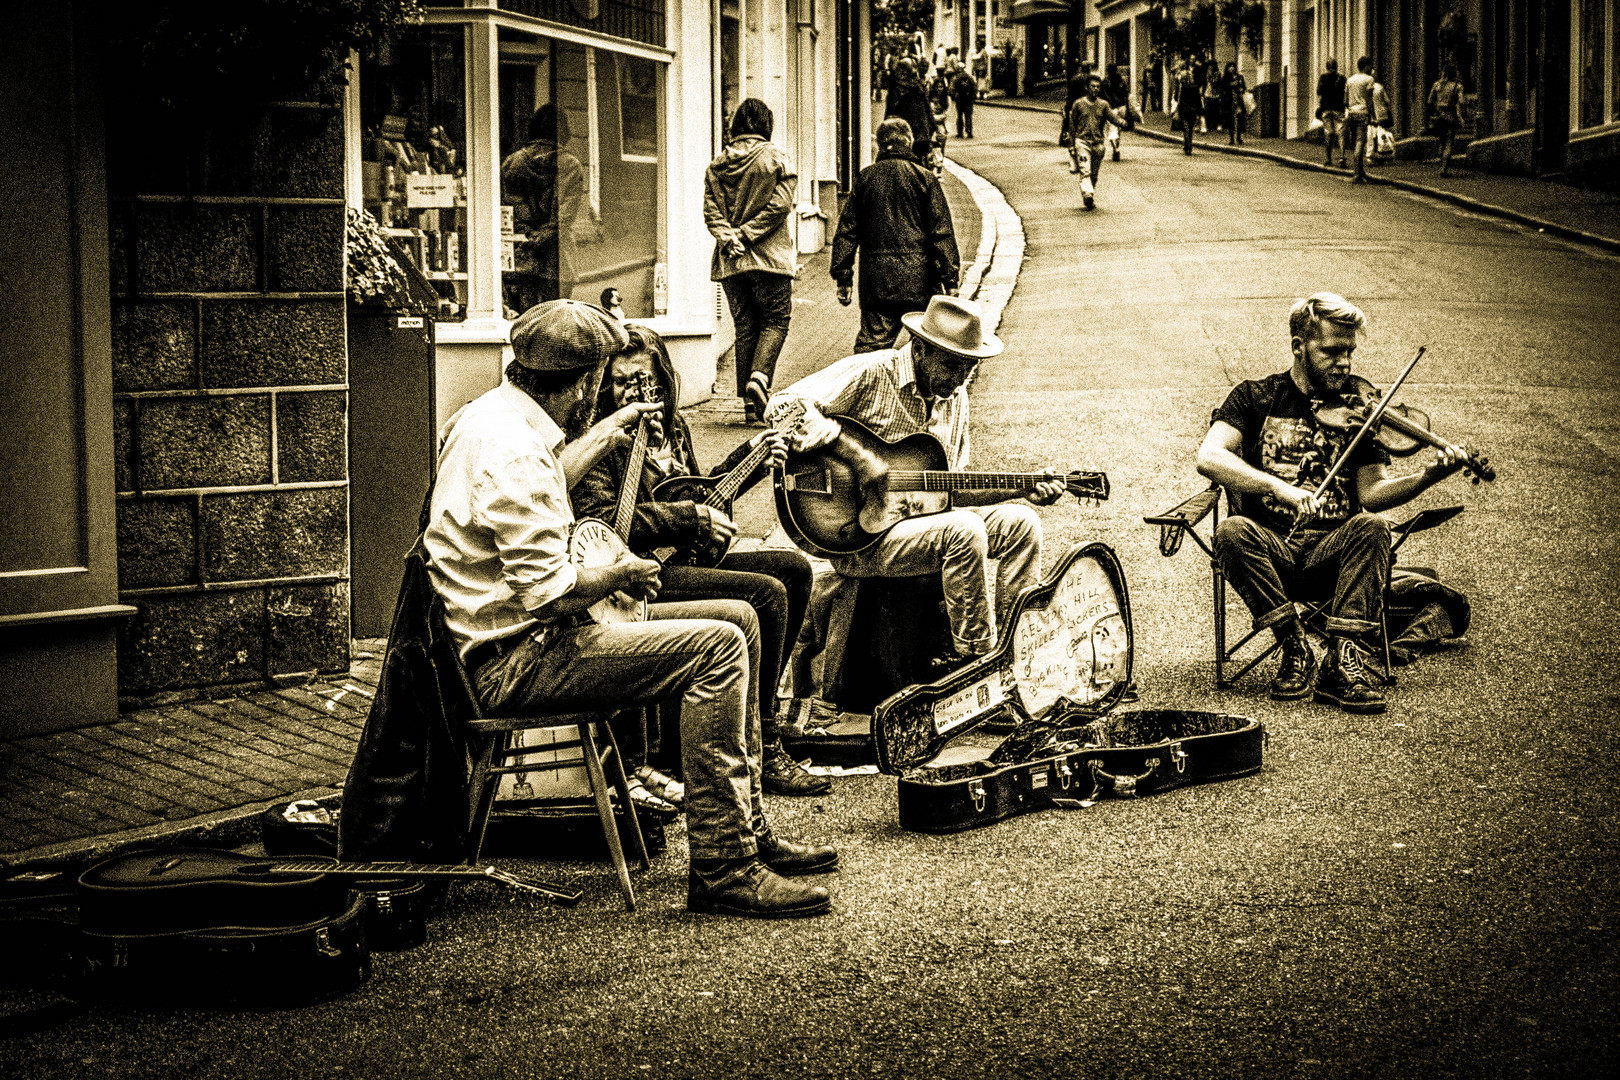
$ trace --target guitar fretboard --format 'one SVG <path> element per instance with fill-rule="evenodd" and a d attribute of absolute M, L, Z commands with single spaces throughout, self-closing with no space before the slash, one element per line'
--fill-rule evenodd
<path fill-rule="evenodd" d="M 362 863 L 332 863 L 316 860 L 278 860 L 267 865 L 271 871 L 277 873 L 318 873 L 357 876 L 404 876 L 487 877 L 492 867 L 436 864 L 420 864 L 400 862 Z"/>
<path fill-rule="evenodd" d="M 967 489 L 1027 489 L 1052 480 L 1064 481 L 1065 477 L 1042 474 L 961 472 L 942 471 L 892 470 L 887 473 L 889 489 L 894 490 L 930 490 L 937 491 Z"/>

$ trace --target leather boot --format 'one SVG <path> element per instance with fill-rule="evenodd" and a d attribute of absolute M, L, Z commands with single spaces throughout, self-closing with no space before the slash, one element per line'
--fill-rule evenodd
<path fill-rule="evenodd" d="M 758 857 L 770 870 L 784 877 L 792 877 L 833 872 L 840 865 L 837 850 L 829 845 L 820 845 L 790 840 L 779 836 L 768 826 L 757 833 Z"/>
<path fill-rule="evenodd" d="M 1270 697 L 1274 700 L 1296 700 L 1310 692 L 1318 671 L 1318 659 L 1303 629 L 1296 620 L 1276 628 L 1275 632 L 1280 646 L 1281 657 L 1276 675 L 1270 684 Z"/>
<path fill-rule="evenodd" d="M 1334 704 L 1347 712 L 1358 713 L 1383 713 L 1386 707 L 1385 697 L 1381 691 L 1373 687 L 1361 662 L 1359 646 L 1350 638 L 1339 637 L 1331 639 L 1327 659 L 1317 683 L 1314 698 L 1316 702 Z"/>
<path fill-rule="evenodd" d="M 829 777 L 812 775 L 788 753 L 778 737 L 764 744 L 761 765 L 761 787 L 767 794 L 791 796 L 816 796 L 828 794 L 833 786 Z"/>
<path fill-rule="evenodd" d="M 825 888 L 793 882 L 775 873 L 756 857 L 735 859 L 693 860 L 689 874 L 688 911 L 760 918 L 790 918 L 820 915 L 830 911 L 830 896 Z"/>

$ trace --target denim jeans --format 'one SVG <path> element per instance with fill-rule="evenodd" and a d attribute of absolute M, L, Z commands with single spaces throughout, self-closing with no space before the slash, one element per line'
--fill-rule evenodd
<path fill-rule="evenodd" d="M 751 269 L 723 279 L 722 284 L 735 325 L 735 366 L 738 397 L 742 396 L 752 372 L 763 372 L 768 385 L 772 383 L 777 360 L 786 338 L 792 312 L 792 276 Z"/>
<path fill-rule="evenodd" d="M 750 653 L 758 654 L 758 628 L 752 609 L 738 600 L 650 605 L 648 622 L 610 625 L 589 624 L 552 636 L 543 646 L 529 637 L 504 654 L 479 666 L 471 677 L 483 708 L 492 716 L 616 710 L 651 705 L 672 698 L 681 699 L 682 761 L 687 789 L 685 803 L 692 858 L 734 858 L 754 855 L 764 821 L 760 790 L 760 727 L 752 692 Z"/>
<path fill-rule="evenodd" d="M 1080 185 L 1083 196 L 1094 197 L 1096 184 L 1100 174 L 1104 153 L 1102 145 L 1092 146 L 1076 138 L 1072 148 L 1072 157 L 1079 171 Z"/>
<path fill-rule="evenodd" d="M 958 653 L 969 656 L 987 653 L 997 645 L 998 633 L 1019 593 L 1040 581 L 1042 522 L 1032 506 L 1008 503 L 950 511 L 907 519 L 892 527 L 876 545 L 862 552 L 832 559 L 833 569 L 847 577 L 905 577 L 940 572 L 954 646 Z M 996 612 L 989 610 L 987 559 L 998 559 Z"/>
<path fill-rule="evenodd" d="M 919 304 L 894 306 L 890 305 L 872 306 L 862 305 L 860 329 L 854 343 L 853 352 L 858 354 L 892 348 L 903 326 L 901 316 L 906 313 L 926 309 L 926 302 Z"/>
<path fill-rule="evenodd" d="M 1331 635 L 1359 636 L 1377 629 L 1392 557 L 1389 524 L 1377 514 L 1361 512 L 1330 533 L 1303 531 L 1290 541 L 1249 517 L 1231 516 L 1222 521 L 1215 534 L 1215 549 L 1222 571 L 1252 613 L 1256 630 L 1275 626 L 1294 618 L 1294 601 L 1312 602 L 1332 596 L 1325 627 Z"/>
<path fill-rule="evenodd" d="M 1367 113 L 1348 113 L 1344 121 L 1343 144 L 1353 158 L 1354 177 L 1358 179 L 1365 179 L 1365 167 L 1369 118 Z"/>

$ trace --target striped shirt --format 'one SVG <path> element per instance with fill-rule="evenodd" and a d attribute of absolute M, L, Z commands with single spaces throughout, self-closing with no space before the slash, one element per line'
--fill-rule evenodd
<path fill-rule="evenodd" d="M 919 432 L 931 432 L 945 446 L 948 469 L 965 470 L 969 461 L 968 398 L 965 384 L 943 399 L 925 399 L 917 389 L 910 344 L 898 349 L 852 355 L 788 386 L 772 397 L 768 417 L 787 399 L 803 400 L 825 416 L 840 416 L 857 421 L 890 443 Z"/>

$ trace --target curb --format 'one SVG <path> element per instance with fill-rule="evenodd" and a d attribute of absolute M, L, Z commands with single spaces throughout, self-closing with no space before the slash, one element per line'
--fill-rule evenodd
<path fill-rule="evenodd" d="M 1368 185 L 1382 185 L 1436 199 L 1471 211 L 1512 221 L 1570 241 L 1595 246 L 1613 253 L 1620 253 L 1620 239 L 1602 236 L 1445 190 L 1410 181 L 1367 175 Z M 1322 165 L 1270 151 L 1195 141 L 1195 147 L 1208 151 L 1269 161 L 1286 167 L 1344 177 L 1353 176 L 1353 170 Z M 1138 126 L 1132 133 L 1162 142 L 1180 146 L 1182 137 Z M 1047 106 L 982 102 L 996 107 L 1058 114 L 1059 110 Z"/>
<path fill-rule="evenodd" d="M 128 850 L 161 844 L 235 848 L 259 839 L 258 816 L 266 810 L 291 801 L 330 799 L 337 789 L 331 785 L 278 796 L 269 800 L 246 804 L 177 822 L 164 823 L 37 847 L 0 856 L 0 876 L 9 876 L 25 871 L 77 871 Z"/>
<path fill-rule="evenodd" d="M 962 274 L 960 292 L 963 297 L 978 300 L 983 306 L 985 332 L 994 333 L 1016 286 L 1025 253 L 1025 236 L 1020 216 L 1012 208 L 999 188 L 978 174 L 947 157 L 944 163 L 946 170 L 967 187 L 981 214 L 981 234 L 979 247 L 973 264 Z"/>

